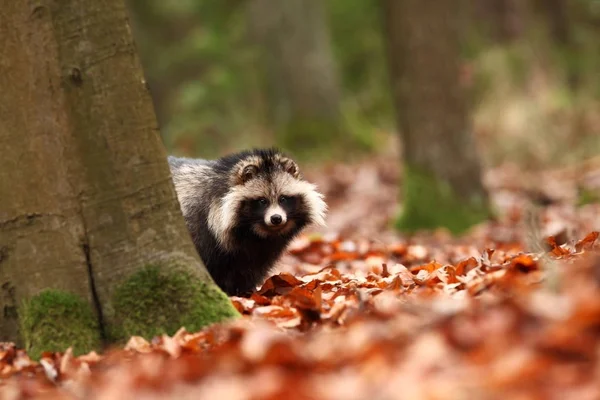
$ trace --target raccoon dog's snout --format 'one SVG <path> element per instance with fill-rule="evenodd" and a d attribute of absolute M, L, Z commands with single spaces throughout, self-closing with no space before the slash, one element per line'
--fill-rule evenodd
<path fill-rule="evenodd" d="M 285 211 L 279 205 L 274 207 L 270 207 L 265 214 L 264 221 L 266 225 L 270 227 L 273 226 L 280 226 L 284 225 L 287 221 L 287 216 Z"/>

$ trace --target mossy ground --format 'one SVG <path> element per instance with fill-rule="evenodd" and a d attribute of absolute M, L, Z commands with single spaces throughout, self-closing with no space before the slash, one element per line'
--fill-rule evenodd
<path fill-rule="evenodd" d="M 92 309 L 91 304 L 73 294 L 57 290 L 45 290 L 22 304 L 19 313 L 21 332 L 28 355 L 34 359 L 38 359 L 43 351 L 64 352 L 68 347 L 72 347 L 75 355 L 84 354 L 92 350 L 98 350 L 102 343 L 98 320 Z"/>
<path fill-rule="evenodd" d="M 486 202 L 480 198 L 466 200 L 456 194 L 448 184 L 437 179 L 431 175 L 416 168 L 408 166 L 405 169 L 403 186 L 404 200 L 404 205 L 402 213 L 396 221 L 396 228 L 402 231 L 410 233 L 420 230 L 429 230 L 439 228 L 447 228 L 451 233 L 456 234 L 462 233 L 474 225 L 488 219 L 492 214 Z"/>
<path fill-rule="evenodd" d="M 109 325 L 107 331 L 112 341 L 121 342 L 132 336 L 141 336 L 148 339 L 161 334 L 173 334 L 182 327 L 191 332 L 197 331 L 210 324 L 239 316 L 228 297 L 214 285 L 205 283 L 192 273 L 181 268 L 171 268 L 167 269 L 152 265 L 146 267 L 135 273 L 117 287 L 113 295 L 111 305 L 114 314 L 105 320 Z"/>

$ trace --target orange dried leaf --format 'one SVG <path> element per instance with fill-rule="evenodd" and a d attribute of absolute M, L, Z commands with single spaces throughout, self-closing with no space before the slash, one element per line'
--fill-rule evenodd
<path fill-rule="evenodd" d="M 311 251 L 313 252 L 304 252 L 300 257 L 302 261 L 311 264 L 317 265 L 321 263 L 323 259 L 323 255 L 315 251 Z"/>
<path fill-rule="evenodd" d="M 329 260 L 332 262 L 343 261 L 353 260 L 357 258 L 358 254 L 357 253 L 343 252 L 339 251 L 334 253 L 329 256 Z"/>
<path fill-rule="evenodd" d="M 396 274 L 400 277 L 402 281 L 404 286 L 409 286 L 415 283 L 414 275 L 403 265 L 399 264 L 395 264 L 391 269 L 391 272 Z"/>
<path fill-rule="evenodd" d="M 259 294 L 264 296 L 269 294 L 270 296 L 287 293 L 290 289 L 294 287 L 302 284 L 303 282 L 292 275 L 288 273 L 280 273 L 280 274 L 269 277 L 262 286 L 258 293 Z"/>
<path fill-rule="evenodd" d="M 471 257 L 458 263 L 454 269 L 455 275 L 464 275 L 473 269 L 477 268 L 479 266 L 479 262 L 473 257 Z"/>
<path fill-rule="evenodd" d="M 292 318 L 296 316 L 295 312 L 291 308 L 272 305 L 268 306 L 258 307 L 253 311 L 253 314 L 258 315 L 265 317 L 272 318 Z"/>
<path fill-rule="evenodd" d="M 287 297 L 291 299 L 293 306 L 299 309 L 316 309 L 317 307 L 316 301 L 315 301 L 313 293 L 306 289 L 299 287 L 295 287 L 291 292 L 287 294 Z"/>
<path fill-rule="evenodd" d="M 457 278 L 457 273 L 454 267 L 450 266 L 446 266 L 445 271 L 447 276 L 446 283 L 449 284 L 460 283 L 460 282 Z"/>
<path fill-rule="evenodd" d="M 302 283 L 303 282 L 294 276 L 288 273 L 281 273 L 273 277 L 278 286 L 284 286 L 286 285 L 291 287 L 301 285 Z"/>
<path fill-rule="evenodd" d="M 322 300 L 322 287 L 319 285 L 313 292 L 313 296 L 315 303 L 316 309 L 321 310 L 322 308 L 323 303 Z"/>
<path fill-rule="evenodd" d="M 434 261 L 432 261 L 427 264 L 416 266 L 410 268 L 410 272 L 417 274 L 421 271 L 423 270 L 429 273 L 431 273 L 438 269 L 442 267 L 442 264 L 439 263 Z"/>
<path fill-rule="evenodd" d="M 406 245 L 401 243 L 397 243 L 392 245 L 388 247 L 388 249 L 393 256 L 400 257 L 406 255 L 407 251 L 407 247 Z"/>
<path fill-rule="evenodd" d="M 589 249 L 593 247 L 600 234 L 598 231 L 593 231 L 587 235 L 581 240 L 576 243 L 575 247 L 577 252 L 579 252 L 585 249 Z"/>
<path fill-rule="evenodd" d="M 246 311 L 247 311 L 240 301 L 235 299 L 232 299 L 232 303 L 233 305 L 239 313 L 243 313 Z"/>
<path fill-rule="evenodd" d="M 525 254 L 521 254 L 513 258 L 508 268 L 524 272 L 527 272 L 538 269 L 538 265 L 536 261 L 530 256 Z"/>
<path fill-rule="evenodd" d="M 385 263 L 382 264 L 382 270 L 381 275 L 384 279 L 385 278 L 390 276 L 389 270 L 388 272 L 387 264 Z"/>
<path fill-rule="evenodd" d="M 251 294 L 250 299 L 254 301 L 256 305 L 263 306 L 269 305 L 271 304 L 271 300 L 268 298 L 257 293 L 252 293 L 252 296 Z"/>
<path fill-rule="evenodd" d="M 561 256 L 570 254 L 570 252 L 566 249 L 558 245 L 554 236 L 549 236 L 546 240 L 547 244 L 550 246 L 551 252 L 554 256 L 560 257 Z"/>
<path fill-rule="evenodd" d="M 314 291 L 315 290 L 320 286 L 321 282 L 321 281 L 317 279 L 314 279 L 310 281 L 303 286 L 306 289 L 310 291 Z"/>
<path fill-rule="evenodd" d="M 404 287 L 402 279 L 401 279 L 400 275 L 396 275 L 392 281 L 387 285 L 386 289 L 394 291 L 398 291 L 403 290 Z"/>
<path fill-rule="evenodd" d="M 125 350 L 132 350 L 137 352 L 146 353 L 152 351 L 151 345 L 147 340 L 142 337 L 138 336 L 132 336 L 127 343 L 125 347 Z"/>

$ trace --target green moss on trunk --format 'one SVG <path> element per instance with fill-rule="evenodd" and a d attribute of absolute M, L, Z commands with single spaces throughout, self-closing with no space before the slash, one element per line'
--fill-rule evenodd
<path fill-rule="evenodd" d="M 183 326 L 192 333 L 210 324 L 239 316 L 228 297 L 214 285 L 205 283 L 189 271 L 176 267 L 167 269 L 152 265 L 146 267 L 135 273 L 117 287 L 113 294 L 111 304 L 114 314 L 111 318 L 106 318 L 111 322 L 108 328 L 110 339 L 118 342 L 125 340 L 134 335 L 141 336 L 148 339 L 161 334 L 173 334 Z"/>
<path fill-rule="evenodd" d="M 45 290 L 23 303 L 19 311 L 21 334 L 24 340 L 26 349 L 30 357 L 37 360 L 43 351 L 63 352 L 71 346 L 75 355 L 85 354 L 90 351 L 99 349 L 102 342 L 98 321 L 89 303 L 73 294 L 57 290 Z"/>
<path fill-rule="evenodd" d="M 405 166 L 403 187 L 404 199 L 403 211 L 396 222 L 396 226 L 399 230 L 407 232 L 440 228 L 446 228 L 455 234 L 461 233 L 476 224 L 485 220 L 491 216 L 490 210 L 485 200 L 481 197 L 466 199 L 456 194 L 449 184 L 438 179 L 432 175 L 417 168 Z"/>

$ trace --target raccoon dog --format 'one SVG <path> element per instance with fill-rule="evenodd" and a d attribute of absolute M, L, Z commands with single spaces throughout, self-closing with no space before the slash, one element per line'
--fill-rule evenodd
<path fill-rule="evenodd" d="M 323 225 L 327 206 L 317 188 L 302 178 L 297 163 L 276 149 L 255 149 L 228 155 L 216 160 L 181 158 L 170 156 L 168 160 L 181 209 L 196 248 L 213 279 L 223 291 L 230 295 L 245 295 L 251 293 L 262 281 L 293 238 L 308 224 Z"/>

